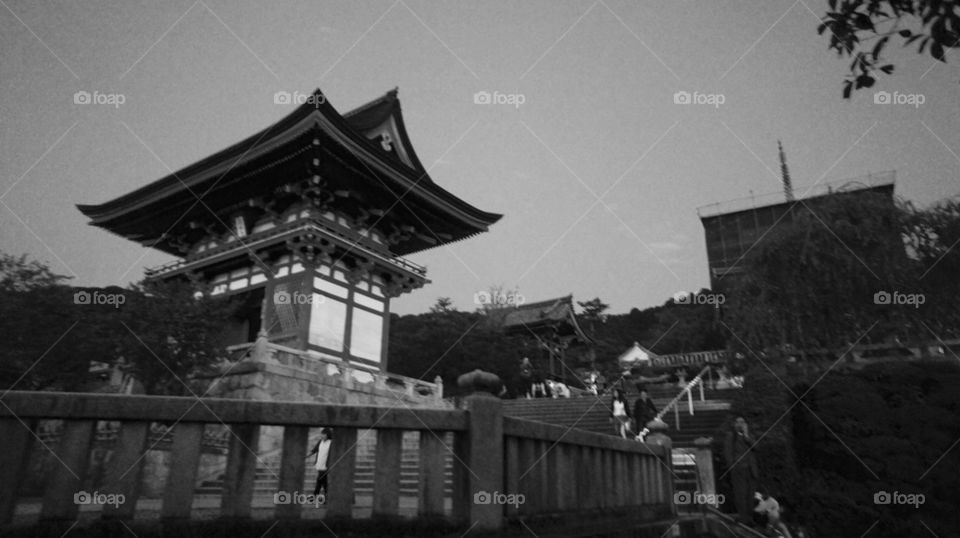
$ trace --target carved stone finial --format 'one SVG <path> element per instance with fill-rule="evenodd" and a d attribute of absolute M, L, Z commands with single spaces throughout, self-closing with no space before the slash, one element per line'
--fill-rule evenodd
<path fill-rule="evenodd" d="M 457 382 L 459 387 L 472 393 L 479 392 L 486 392 L 495 395 L 499 392 L 502 384 L 500 378 L 495 374 L 483 371 L 478 368 L 473 371 L 459 376 Z"/>

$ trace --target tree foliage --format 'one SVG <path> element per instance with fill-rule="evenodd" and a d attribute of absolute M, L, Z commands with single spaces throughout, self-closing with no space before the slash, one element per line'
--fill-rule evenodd
<path fill-rule="evenodd" d="M 152 394 L 190 394 L 188 387 L 193 376 L 216 363 L 224 353 L 219 338 L 227 318 L 233 313 L 234 306 L 230 300 L 195 298 L 196 289 L 187 282 L 147 282 L 127 288 L 73 288 L 62 284 L 64 277 L 56 275 L 40 262 L 5 255 L 0 258 L 0 333 L 8 337 L 0 353 L 0 384 L 4 389 L 29 390 L 64 390 L 79 391 L 91 388 L 90 363 L 121 364 L 138 379 L 145 392 Z"/>
<path fill-rule="evenodd" d="M 953 446 L 960 427 L 960 396 L 955 389 L 960 380 L 960 367 L 940 361 L 911 363 L 885 363 L 850 372 L 833 371 L 828 377 L 804 379 L 778 377 L 759 365 L 748 373 L 746 384 L 736 397 L 735 410 L 746 417 L 754 437 L 761 440 L 755 448 L 763 486 L 786 506 L 785 522 L 813 527 L 816 536 L 867 536 L 891 537 L 931 535 L 957 537 L 960 527 L 955 502 L 960 455 Z M 874 496 L 881 493 L 924 494 L 922 505 L 875 504 Z"/>
<path fill-rule="evenodd" d="M 946 203 L 920 211 L 907 204 L 895 205 L 886 197 L 862 194 L 855 196 L 840 195 L 823 198 L 795 208 L 794 220 L 782 222 L 754 248 L 756 252 L 739 283 L 729 294 L 726 323 L 737 337 L 730 343 L 753 351 L 781 347 L 803 351 L 830 350 L 841 352 L 854 343 L 872 343 L 899 338 L 903 342 L 953 336 L 960 309 L 953 298 L 959 289 L 954 276 L 960 262 L 960 253 L 950 248 L 960 236 L 960 212 L 955 203 Z M 922 304 L 885 303 L 882 294 L 922 297 Z"/>
<path fill-rule="evenodd" d="M 946 63 L 946 50 L 960 46 L 960 3 L 953 0 L 828 0 L 829 9 L 823 17 L 817 34 L 827 34 L 829 38 L 829 49 L 836 51 L 839 56 L 852 58 L 848 74 L 843 85 L 843 97 L 849 98 L 853 90 L 872 87 L 875 83 L 878 71 L 888 75 L 893 73 L 895 67 L 884 59 L 884 49 L 890 41 L 901 42 L 903 46 L 915 46 L 919 54 L 927 53 L 936 60 Z"/>

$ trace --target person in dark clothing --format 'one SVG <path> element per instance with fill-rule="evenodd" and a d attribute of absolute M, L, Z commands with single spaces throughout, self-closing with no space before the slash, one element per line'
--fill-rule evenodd
<path fill-rule="evenodd" d="M 532 398 L 533 374 L 534 370 L 530 358 L 524 357 L 520 364 L 520 386 L 518 392 L 518 398 Z"/>
<path fill-rule="evenodd" d="M 724 447 L 724 456 L 734 495 L 734 504 L 741 522 L 748 525 L 752 523 L 754 493 L 757 488 L 759 473 L 755 457 L 752 451 L 755 441 L 750 435 L 747 423 L 742 416 L 737 416 L 730 431 L 726 435 Z"/>
<path fill-rule="evenodd" d="M 646 390 L 643 386 L 638 385 L 639 396 L 635 402 L 633 411 L 634 419 L 637 423 L 635 429 L 637 433 L 642 432 L 648 422 L 654 419 L 658 411 L 653 401 L 649 396 Z"/>

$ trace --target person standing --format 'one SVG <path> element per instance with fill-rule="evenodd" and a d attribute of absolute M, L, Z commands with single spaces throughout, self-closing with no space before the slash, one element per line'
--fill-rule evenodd
<path fill-rule="evenodd" d="M 737 416 L 734 421 L 732 429 L 726 434 L 724 449 L 725 460 L 734 495 L 734 504 L 741 522 L 748 525 L 752 522 L 752 518 L 754 494 L 757 488 L 759 474 L 756 460 L 752 450 L 755 442 L 749 433 L 749 428 L 743 416 Z"/>
<path fill-rule="evenodd" d="M 520 364 L 520 386 L 518 392 L 518 397 L 523 398 L 531 398 L 533 385 L 533 366 L 529 358 L 523 357 Z"/>
<path fill-rule="evenodd" d="M 639 396 L 635 402 L 633 414 L 637 423 L 636 432 L 639 433 L 646 427 L 647 423 L 655 418 L 658 411 L 653 401 L 649 396 L 647 390 L 642 386 L 638 385 Z"/>
<path fill-rule="evenodd" d="M 315 489 L 313 493 L 315 497 L 323 495 L 319 502 L 322 504 L 326 502 L 326 496 L 328 489 L 328 479 L 327 481 L 329 453 L 332 442 L 332 434 L 329 428 L 323 427 L 320 431 L 320 438 L 307 457 L 316 454 L 315 467 L 318 473 Z"/>
<path fill-rule="evenodd" d="M 629 429 L 630 411 L 628 402 L 626 397 L 621 389 L 617 388 L 614 392 L 611 403 L 611 413 L 614 424 L 615 431 L 623 438 L 627 438 L 627 433 Z"/>

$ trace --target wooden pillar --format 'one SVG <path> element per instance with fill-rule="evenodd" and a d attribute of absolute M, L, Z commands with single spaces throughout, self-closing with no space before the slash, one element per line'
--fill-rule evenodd
<path fill-rule="evenodd" d="M 298 492 L 304 483 L 304 479 L 309 428 L 304 426 L 289 426 L 284 426 L 280 473 L 277 493 L 282 493 L 287 495 L 275 496 L 275 501 L 286 499 L 292 501 L 287 503 L 276 503 L 276 517 L 283 519 L 298 519 L 301 515 L 301 505 L 293 502 L 293 492 Z"/>
<path fill-rule="evenodd" d="M 536 479 L 538 475 L 534 472 L 535 462 L 538 456 L 536 453 L 536 442 L 531 439 L 518 439 L 518 470 L 519 474 L 517 480 L 519 491 L 525 495 L 525 504 L 519 508 L 519 512 L 524 515 L 536 513 L 541 507 L 539 498 L 540 490 Z"/>
<path fill-rule="evenodd" d="M 83 494 L 80 489 L 88 467 L 90 447 L 93 437 L 97 420 L 81 420 L 77 421 L 67 420 L 64 425 L 63 433 L 55 453 L 55 457 L 44 494 L 40 519 L 46 521 L 72 521 L 76 519 L 80 503 L 85 500 L 74 496 Z M 85 492 L 88 496 L 93 492 Z"/>
<path fill-rule="evenodd" d="M 108 504 L 103 507 L 102 518 L 133 519 L 139 495 L 141 472 L 144 457 L 147 447 L 149 428 L 149 422 L 124 422 L 121 427 L 116 443 L 116 449 L 107 471 L 106 486 L 102 488 L 105 493 L 117 495 L 117 499 L 123 498 L 123 503 L 114 505 Z"/>
<path fill-rule="evenodd" d="M 328 457 L 328 469 L 327 516 L 333 516 L 352 517 L 352 513 L 354 501 L 354 476 L 356 460 L 357 428 L 339 427 L 334 432 L 334 438 L 331 443 L 330 453 Z"/>
<path fill-rule="evenodd" d="M 198 463 L 200 459 L 201 447 L 204 424 L 180 422 L 174 427 L 171 454 L 170 470 L 164 488 L 161 513 L 162 519 L 188 519 L 191 514 Z"/>
<path fill-rule="evenodd" d="M 19 491 L 28 462 L 35 421 L 25 423 L 16 418 L 1 418 L 0 423 L 0 454 L 4 454 L 0 461 L 0 488 L 0 525 L 8 524 L 12 519 Z"/>
<path fill-rule="evenodd" d="M 444 432 L 435 432 L 422 429 L 419 433 L 419 491 L 418 512 L 420 516 L 444 515 L 445 464 L 446 448 L 439 436 Z"/>
<path fill-rule="evenodd" d="M 395 516 L 399 511 L 399 487 L 403 430 L 393 429 L 382 429 L 377 431 L 377 436 L 375 458 L 373 504 L 372 512 L 374 516 L 380 515 Z"/>
<path fill-rule="evenodd" d="M 520 458 L 520 440 L 515 437 L 509 437 L 504 440 L 505 444 L 505 456 L 506 460 L 504 463 L 505 468 L 504 485 L 506 491 L 526 497 L 526 492 L 521 488 L 519 475 L 522 472 Z M 508 505 L 506 508 L 506 515 L 509 520 L 519 516 L 520 511 L 518 506 Z"/>
<path fill-rule="evenodd" d="M 249 517 L 251 513 L 251 506 L 258 459 L 256 452 L 259 446 L 260 424 L 242 424 L 230 426 L 231 436 L 221 500 L 221 517 Z"/>

